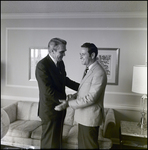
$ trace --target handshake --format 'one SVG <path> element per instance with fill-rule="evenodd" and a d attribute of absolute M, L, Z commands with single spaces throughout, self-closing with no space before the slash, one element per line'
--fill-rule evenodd
<path fill-rule="evenodd" d="M 56 111 L 61 111 L 65 109 L 69 106 L 68 103 L 69 100 L 75 99 L 75 93 L 74 95 L 70 94 L 68 96 L 67 94 L 66 100 L 60 100 L 58 101 L 62 103 L 58 105 L 54 108 Z"/>

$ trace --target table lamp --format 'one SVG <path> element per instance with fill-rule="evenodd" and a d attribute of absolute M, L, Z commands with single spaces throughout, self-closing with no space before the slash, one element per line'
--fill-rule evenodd
<path fill-rule="evenodd" d="M 10 120 L 7 113 L 6 114 L 6 110 L 5 112 L 1 107 L 1 139 L 5 136 L 9 128 L 10 122 Z"/>
<path fill-rule="evenodd" d="M 140 122 L 139 121 L 138 126 L 142 129 L 146 128 L 147 126 L 146 118 L 145 117 L 146 111 L 145 106 L 146 108 L 147 91 L 147 66 L 145 65 L 137 65 L 133 67 L 133 71 L 132 86 L 132 92 L 138 93 L 139 94 L 143 94 L 143 96 L 141 98 L 142 110 L 141 114 L 142 116 Z"/>

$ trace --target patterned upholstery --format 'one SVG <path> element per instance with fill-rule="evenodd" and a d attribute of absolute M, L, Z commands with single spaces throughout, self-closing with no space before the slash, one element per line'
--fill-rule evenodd
<path fill-rule="evenodd" d="M 20 101 L 3 108 L 7 113 L 10 119 L 10 125 L 9 129 L 7 133 L 1 141 L 2 144 L 6 144 L 11 146 L 15 146 L 26 147 L 29 145 L 31 146 L 35 146 L 35 148 L 39 148 L 40 146 L 41 132 L 42 132 L 41 121 L 37 114 L 38 103 L 36 102 L 24 101 Z M 63 129 L 63 148 L 66 149 L 77 149 L 78 147 L 78 128 L 77 124 L 74 120 L 74 109 L 68 107 Z M 99 135 L 98 140 L 100 147 L 100 149 L 110 149 L 112 145 L 112 141 L 108 138 L 106 137 L 111 137 L 111 131 L 113 131 L 113 127 L 115 126 L 115 118 L 113 109 L 105 109 L 104 112 L 105 119 L 105 123 L 99 128 Z"/>
<path fill-rule="evenodd" d="M 64 124 L 69 125 L 73 125 L 74 119 L 74 109 L 69 107 L 68 106 L 66 116 L 64 122 Z"/>
<path fill-rule="evenodd" d="M 38 104 L 39 103 L 33 102 L 26 102 L 20 101 L 19 103 L 18 101 L 17 110 L 17 120 L 36 120 L 41 121 L 41 119 L 37 116 Z"/>
<path fill-rule="evenodd" d="M 8 131 L 6 135 L 7 136 L 11 136 L 23 138 L 30 138 L 33 130 L 34 130 L 41 125 L 41 121 L 27 120 L 18 120 L 10 124 L 9 130 Z"/>

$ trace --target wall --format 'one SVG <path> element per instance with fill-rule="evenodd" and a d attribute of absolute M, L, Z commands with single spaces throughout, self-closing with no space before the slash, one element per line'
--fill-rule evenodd
<path fill-rule="evenodd" d="M 82 17 L 74 16 L 65 17 L 31 18 L 16 17 L 10 18 L 2 18 L 1 23 L 1 100 L 2 98 L 1 105 L 2 107 L 19 100 L 34 101 L 38 101 L 38 90 L 36 81 L 29 81 L 29 47 L 46 47 L 50 39 L 54 37 L 60 37 L 68 41 L 66 56 L 64 58 L 67 74 L 72 79 L 80 83 L 84 68 L 81 64 L 79 57 L 80 47 L 84 42 L 94 42 L 98 47 L 109 48 L 120 48 L 119 67 L 119 76 L 118 85 L 107 85 L 104 102 L 105 107 L 109 107 L 114 108 L 117 121 L 117 126 L 114 137 L 118 137 L 119 120 L 123 120 L 140 121 L 140 96 L 131 92 L 133 65 L 144 65 L 146 61 L 147 31 L 146 17 L 140 17 L 130 16 L 127 14 L 126 16 L 110 17 L 96 16 L 87 18 L 87 16 Z M 66 89 L 66 93 L 73 93 L 73 91 Z"/>

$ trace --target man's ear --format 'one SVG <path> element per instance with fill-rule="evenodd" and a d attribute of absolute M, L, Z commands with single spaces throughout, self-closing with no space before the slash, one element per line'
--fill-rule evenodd
<path fill-rule="evenodd" d="M 94 51 L 91 55 L 91 58 L 94 59 L 95 58 L 95 54 Z"/>

